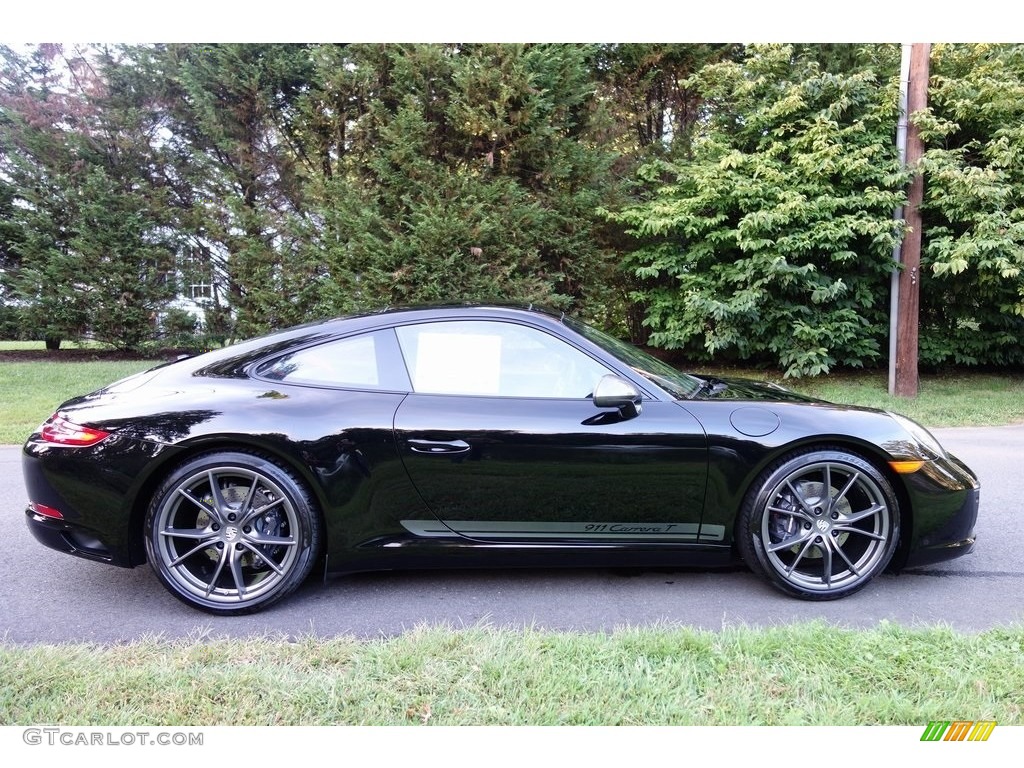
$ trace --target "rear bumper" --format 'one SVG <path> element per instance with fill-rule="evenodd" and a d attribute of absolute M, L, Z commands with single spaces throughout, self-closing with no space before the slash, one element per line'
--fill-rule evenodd
<path fill-rule="evenodd" d="M 141 540 L 141 519 L 133 514 L 131 503 L 155 449 L 141 442 L 111 437 L 96 448 L 72 448 L 47 444 L 33 435 L 23 448 L 22 465 L 25 486 L 30 505 L 26 512 L 26 522 L 32 535 L 42 544 L 54 550 L 96 561 L 128 567 L 146 562 Z M 31 504 L 43 505 L 59 513 L 62 517 L 45 516 L 35 511 Z"/>
<path fill-rule="evenodd" d="M 35 539 L 43 545 L 55 550 L 80 557 L 110 564 L 129 566 L 129 562 L 120 562 L 106 545 L 86 529 L 69 524 L 65 521 L 40 515 L 30 507 L 26 511 L 27 523 L 29 530 Z"/>

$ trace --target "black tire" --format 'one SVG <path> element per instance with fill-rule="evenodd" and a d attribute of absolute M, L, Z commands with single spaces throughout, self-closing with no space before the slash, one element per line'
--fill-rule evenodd
<path fill-rule="evenodd" d="M 741 556 L 753 570 L 766 578 L 777 588 L 790 595 L 809 600 L 827 600 L 845 597 L 865 587 L 871 579 L 886 568 L 896 549 L 899 537 L 900 513 L 896 496 L 890 483 L 874 465 L 858 455 L 843 450 L 831 449 L 791 454 L 767 468 L 755 482 L 745 500 L 738 520 L 737 541 Z"/>
<path fill-rule="evenodd" d="M 321 528 L 315 504 L 301 482 L 291 472 L 258 455 L 241 452 L 218 452 L 198 456 L 182 464 L 163 482 L 154 495 L 145 522 L 147 554 L 152 567 L 162 584 L 177 598 L 194 607 L 214 614 L 244 614 L 261 610 L 285 597 L 300 585 L 314 566 L 320 542 Z"/>

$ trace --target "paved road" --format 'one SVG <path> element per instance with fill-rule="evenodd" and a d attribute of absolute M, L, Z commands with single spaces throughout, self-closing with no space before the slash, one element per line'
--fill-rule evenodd
<path fill-rule="evenodd" d="M 619 626 L 667 622 L 712 629 L 730 625 L 766 626 L 815 618 L 846 626 L 873 626 L 883 619 L 910 625 L 939 623 L 970 631 L 1024 621 L 1024 519 L 1024 426 L 935 430 L 942 442 L 979 472 L 983 486 L 976 552 L 956 561 L 898 576 L 884 575 L 859 594 L 837 602 L 809 603 L 785 598 L 743 569 L 721 572 L 656 570 L 638 571 L 578 570 L 400 572 L 351 576 L 307 584 L 283 604 L 255 616 L 217 618 L 190 609 L 165 593 L 147 568 L 118 569 L 65 556 L 38 545 L 28 533 L 22 515 L 26 503 L 18 448 L 0 448 L 0 518 L 5 524 L 0 543 L 0 637 L 12 642 L 119 642 L 156 634 L 169 638 L 203 634 L 245 636 L 253 634 L 379 637 L 396 634 L 421 624 L 524 626 L 565 630 L 609 630 Z"/>

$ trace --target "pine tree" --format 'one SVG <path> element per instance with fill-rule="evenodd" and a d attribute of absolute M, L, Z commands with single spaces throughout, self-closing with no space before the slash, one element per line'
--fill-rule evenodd
<path fill-rule="evenodd" d="M 139 65 L 159 74 L 156 79 L 168 133 L 167 143 L 177 159 L 173 203 L 182 233 L 216 281 L 209 318 L 222 323 L 221 334 L 245 336 L 301 321 L 308 314 L 319 265 L 297 257 L 302 247 L 295 234 L 306 235 L 301 225 L 304 214 L 307 173 L 298 136 L 304 131 L 294 104 L 311 83 L 310 47 L 301 45 L 224 44 L 220 45 L 176 45 L 133 49 Z"/>
<path fill-rule="evenodd" d="M 406 46 L 353 46 L 322 51 L 321 91 L 307 102 L 317 112 L 311 123 L 318 125 L 320 166 L 331 169 L 319 178 L 316 219 L 323 222 L 312 245 L 324 258 L 330 278 L 322 283 L 323 311 L 346 311 L 385 304 L 479 300 L 538 301 L 558 306 L 585 305 L 608 268 L 610 253 L 599 244 L 596 212 L 612 155 L 591 142 L 593 83 L 590 68 L 591 46 L 453 45 L 410 45 Z"/>
<path fill-rule="evenodd" d="M 22 238 L 11 246 L 16 261 L 8 277 L 11 293 L 26 305 L 25 314 L 34 335 L 44 337 L 53 349 L 64 339 L 90 335 L 124 348 L 136 348 L 151 335 L 156 314 L 173 295 L 174 245 L 160 214 L 160 190 L 151 173 L 159 163 L 150 140 L 153 128 L 141 119 L 144 106 L 112 91 L 107 75 L 118 65 L 111 51 L 69 49 L 47 44 L 24 56 L 5 49 L 0 102 L 4 116 L 2 123 L 2 171 L 10 180 L 14 195 L 13 218 Z"/>

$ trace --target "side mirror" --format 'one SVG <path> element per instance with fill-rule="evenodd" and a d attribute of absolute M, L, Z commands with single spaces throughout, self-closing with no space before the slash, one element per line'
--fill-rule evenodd
<path fill-rule="evenodd" d="M 594 405 L 599 408 L 616 408 L 624 419 L 637 417 L 641 412 L 642 397 L 638 390 L 629 382 L 613 374 L 607 374 L 600 379 L 594 391 L 593 396 Z"/>

